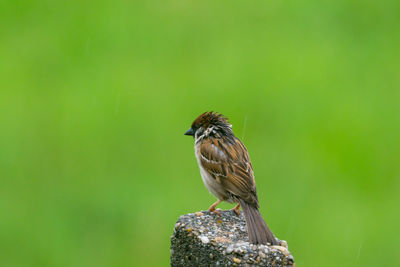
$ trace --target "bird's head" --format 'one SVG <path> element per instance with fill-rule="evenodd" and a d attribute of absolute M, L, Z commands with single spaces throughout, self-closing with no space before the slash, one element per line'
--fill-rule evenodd
<path fill-rule="evenodd" d="M 220 133 L 218 134 L 226 135 L 233 132 L 231 129 L 232 125 L 228 122 L 228 118 L 221 114 L 216 112 L 206 112 L 197 117 L 193 122 L 191 127 L 184 135 L 194 136 L 195 139 L 198 139 L 200 137 L 205 137 L 211 134 Z"/>

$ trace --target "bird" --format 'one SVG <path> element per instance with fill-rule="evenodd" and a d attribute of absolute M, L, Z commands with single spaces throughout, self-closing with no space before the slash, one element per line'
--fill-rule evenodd
<path fill-rule="evenodd" d="M 223 201 L 237 204 L 232 210 L 239 215 L 240 213 L 239 209 L 242 208 L 246 222 L 246 226 L 250 244 L 263 244 L 278 245 L 278 241 L 267 225 L 259 211 L 259 204 L 253 170 L 248 151 L 241 141 L 235 136 L 232 130 L 232 126 L 224 115 L 211 111 L 199 115 L 193 122 L 191 126 L 183 135 L 193 136 L 195 144 L 195 154 L 203 182 L 209 192 L 219 199 L 209 207 L 208 211 L 213 212 L 219 215 L 222 214 L 215 207 Z"/>

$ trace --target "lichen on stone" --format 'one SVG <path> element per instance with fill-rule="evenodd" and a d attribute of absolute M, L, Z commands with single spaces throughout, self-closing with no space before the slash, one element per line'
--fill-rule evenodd
<path fill-rule="evenodd" d="M 173 235 L 171 237 L 171 266 L 251 266 L 284 267 L 290 267 L 294 266 L 294 260 L 288 249 L 287 242 L 282 240 L 278 240 L 279 246 L 274 246 L 249 244 L 245 220 L 243 215 L 238 215 L 232 211 L 221 211 L 221 215 L 206 211 L 202 211 L 181 216 L 175 226 Z"/>

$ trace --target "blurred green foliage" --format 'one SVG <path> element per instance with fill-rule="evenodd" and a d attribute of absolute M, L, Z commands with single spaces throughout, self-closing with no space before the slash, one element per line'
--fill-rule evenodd
<path fill-rule="evenodd" d="M 247 147 L 252 158 L 263 214 L 276 235 L 286 240 L 299 266 L 400 266 L 398 254 L 400 215 L 400 74 L 400 5 L 398 1 L 180 1 L 17 1 L 2 1 L 0 11 L 0 259 L 2 266 L 166 266 L 169 262 L 169 238 L 179 215 L 207 208 L 214 200 L 202 184 L 194 154 L 193 140 L 183 134 L 197 115 L 210 110 L 221 112 L 230 118 L 234 131 Z"/>

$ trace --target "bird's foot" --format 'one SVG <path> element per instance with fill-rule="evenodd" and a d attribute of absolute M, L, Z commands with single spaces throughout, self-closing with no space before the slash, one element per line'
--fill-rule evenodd
<path fill-rule="evenodd" d="M 221 211 L 216 209 L 215 210 L 211 210 L 209 209 L 208 211 L 212 212 L 219 216 L 221 216 Z"/>
<path fill-rule="evenodd" d="M 220 211 L 216 209 L 216 206 L 222 201 L 220 200 L 217 201 L 210 206 L 208 210 L 210 212 L 212 212 L 218 215 L 221 215 L 221 212 Z"/>
<path fill-rule="evenodd" d="M 238 204 L 233 208 L 230 210 L 234 212 L 238 215 L 240 215 L 241 214 L 239 208 L 240 210 L 240 204 Z"/>

